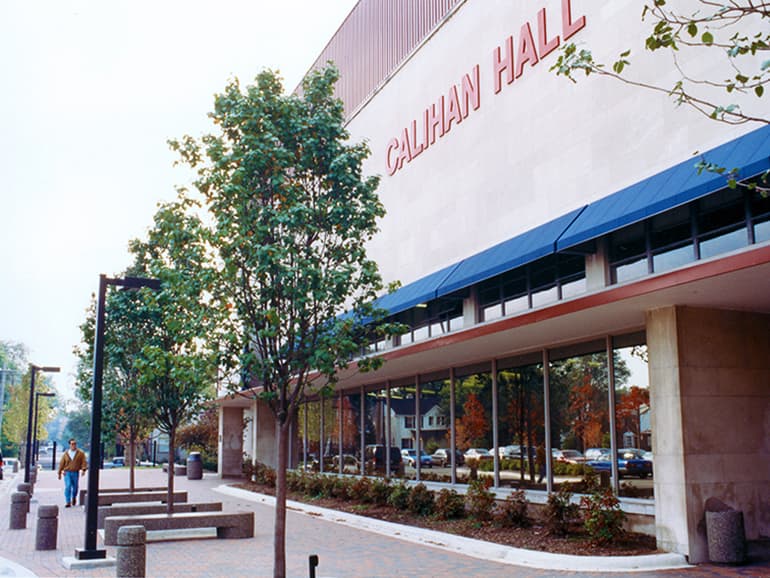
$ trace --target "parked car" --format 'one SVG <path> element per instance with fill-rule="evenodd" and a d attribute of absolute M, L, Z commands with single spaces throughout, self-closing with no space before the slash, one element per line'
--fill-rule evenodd
<path fill-rule="evenodd" d="M 582 453 L 577 450 L 567 449 L 552 449 L 552 455 L 555 460 L 565 463 L 578 464 L 585 462 L 585 458 Z"/>
<path fill-rule="evenodd" d="M 441 449 L 437 449 L 431 456 L 431 461 L 434 466 L 447 467 L 451 465 L 451 450 L 447 448 L 443 448 Z M 464 456 L 459 450 L 455 450 L 455 464 L 459 466 L 464 464 Z"/>
<path fill-rule="evenodd" d="M 467 462 L 468 459 L 485 460 L 493 460 L 493 455 L 487 449 L 481 448 L 470 448 L 464 453 L 464 457 Z"/>
<path fill-rule="evenodd" d="M 498 454 L 500 459 L 507 458 L 519 458 L 521 455 L 521 447 L 518 445 L 507 445 L 498 447 Z"/>
<path fill-rule="evenodd" d="M 350 454 L 343 454 L 343 471 L 350 473 L 357 473 L 360 471 L 360 467 L 358 458 L 354 455 Z M 332 465 L 336 472 L 339 470 L 339 456 L 335 454 L 332 458 Z"/>
<path fill-rule="evenodd" d="M 0 480 L 4 479 L 3 478 L 3 469 L 4 465 L 2 452 L 0 450 Z"/>
<path fill-rule="evenodd" d="M 126 465 L 125 461 L 125 457 L 121 456 L 114 457 L 109 461 L 105 461 L 103 466 L 105 470 L 106 469 L 116 468 L 123 467 Z"/>
<path fill-rule="evenodd" d="M 417 450 L 413 449 L 401 449 L 401 455 L 405 465 L 412 467 L 416 467 L 417 454 Z M 421 467 L 432 468 L 432 462 L 431 457 L 424 450 L 420 450 L 420 463 Z"/>
<path fill-rule="evenodd" d="M 595 460 L 604 454 L 610 454 L 611 451 L 610 448 L 589 448 L 585 450 L 584 455 L 586 461 Z"/>
<path fill-rule="evenodd" d="M 386 465 L 387 447 L 384 445 L 378 445 L 374 444 L 365 446 L 365 464 L 367 472 L 386 472 Z M 391 446 L 389 454 L 390 469 L 391 473 L 395 474 L 402 473 L 403 467 L 403 462 L 399 448 Z"/>
<path fill-rule="evenodd" d="M 652 475 L 652 462 L 637 456 L 642 453 L 638 450 L 618 450 L 618 474 L 620 478 L 631 476 L 645 478 Z M 600 455 L 598 459 L 586 461 L 586 465 L 590 466 L 594 471 L 611 471 L 612 467 L 610 457 L 612 455 L 608 452 Z"/>

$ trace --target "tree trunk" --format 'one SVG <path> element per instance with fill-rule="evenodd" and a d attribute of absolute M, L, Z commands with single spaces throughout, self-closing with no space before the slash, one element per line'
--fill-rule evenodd
<path fill-rule="evenodd" d="M 169 438 L 167 484 L 168 484 L 167 501 L 167 514 L 173 514 L 174 510 L 174 503 L 173 499 L 174 489 L 174 469 L 175 463 L 174 459 L 175 453 L 175 436 L 176 428 L 172 428 L 168 433 Z"/>
<path fill-rule="evenodd" d="M 278 454 L 278 462 L 276 470 L 276 500 L 274 534 L 274 578 L 286 578 L 286 551 L 285 547 L 286 533 L 286 499 L 287 495 L 286 482 L 286 472 L 288 464 L 289 432 L 290 434 L 289 420 L 282 424 L 277 420 L 276 427 Z"/>

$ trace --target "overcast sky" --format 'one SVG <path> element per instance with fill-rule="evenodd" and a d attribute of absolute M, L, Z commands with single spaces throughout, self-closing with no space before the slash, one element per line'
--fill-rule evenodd
<path fill-rule="evenodd" d="M 80 341 L 79 329 L 100 273 L 115 275 L 128 265 L 127 241 L 145 234 L 159 201 L 174 198 L 174 187 L 188 181 L 185 169 L 171 167 L 175 158 L 165 141 L 187 134 L 198 136 L 210 130 L 207 115 L 214 97 L 234 75 L 245 85 L 263 68 L 279 69 L 289 90 L 294 88 L 355 4 L 355 0 L 162 0 L 148 1 L 0 0 L 0 287 L 0 340 L 23 342 L 29 349 L 31 363 L 60 366 L 63 373 L 53 378 L 60 391 L 72 391 L 75 360 L 71 349 Z"/>

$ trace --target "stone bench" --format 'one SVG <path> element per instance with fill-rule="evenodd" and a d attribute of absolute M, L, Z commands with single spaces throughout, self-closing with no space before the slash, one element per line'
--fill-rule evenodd
<path fill-rule="evenodd" d="M 155 486 L 153 487 L 135 487 L 132 492 L 152 492 L 167 491 L 167 486 Z M 99 488 L 99 494 L 114 493 L 132 493 L 131 488 Z M 85 504 L 87 497 L 87 489 L 81 489 L 79 492 L 79 502 L 81 506 Z"/>
<path fill-rule="evenodd" d="M 98 499 L 98 506 L 108 506 L 116 504 L 147 502 L 154 502 L 167 503 L 168 491 L 160 492 L 144 492 L 99 494 Z M 188 495 L 186 491 L 173 492 L 173 499 L 174 503 L 188 501 Z"/>
<path fill-rule="evenodd" d="M 142 525 L 147 531 L 170 530 L 180 530 L 200 528 L 216 528 L 217 538 L 250 538 L 254 536 L 254 512 L 219 513 L 215 512 L 191 512 L 189 513 L 161 514 L 130 516 L 107 516 L 104 521 L 104 544 L 110 546 L 116 545 L 118 531 L 121 526 Z"/>
<path fill-rule="evenodd" d="M 122 505 L 104 506 L 98 508 L 97 519 L 97 529 L 103 529 L 105 517 L 146 515 L 166 513 L 167 505 L 161 504 L 151 504 L 146 504 Z M 174 513 L 193 512 L 211 512 L 222 511 L 222 502 L 207 502 L 205 503 L 175 503 L 174 508 Z"/>

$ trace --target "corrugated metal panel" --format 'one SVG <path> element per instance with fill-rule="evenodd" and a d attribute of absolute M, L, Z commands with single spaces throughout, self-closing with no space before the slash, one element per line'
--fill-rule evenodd
<path fill-rule="evenodd" d="M 344 103 L 346 113 L 351 114 L 388 77 L 453 8 L 466 0 L 360 0 L 351 12 L 314 63 L 310 70 L 323 66 L 331 59 L 339 69 L 341 74 L 335 93 Z"/>

